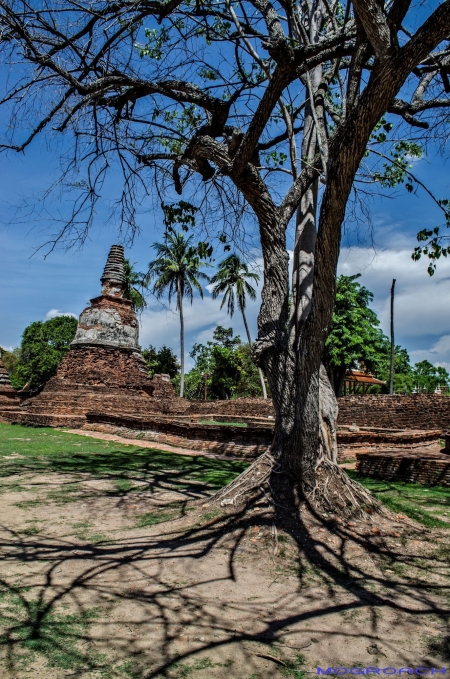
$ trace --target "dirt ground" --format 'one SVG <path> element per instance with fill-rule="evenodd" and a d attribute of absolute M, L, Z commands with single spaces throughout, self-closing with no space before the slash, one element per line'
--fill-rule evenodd
<path fill-rule="evenodd" d="M 2 479 L 0 498 L 0 666 L 2 679 L 84 677 L 259 679 L 306 676 L 319 668 L 445 667 L 449 660 L 450 552 L 448 533 L 416 527 L 400 515 L 395 523 L 377 518 L 324 525 L 303 506 L 295 520 L 261 501 L 250 511 L 239 517 L 208 511 L 207 501 L 213 490 L 205 484 L 171 484 L 168 468 L 164 487 L 131 480 L 126 484 L 84 473 L 38 472 L 26 469 Z"/>

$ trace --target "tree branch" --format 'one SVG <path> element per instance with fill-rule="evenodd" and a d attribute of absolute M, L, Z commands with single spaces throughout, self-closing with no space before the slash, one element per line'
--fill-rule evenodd
<path fill-rule="evenodd" d="M 381 58 L 387 54 L 391 48 L 391 35 L 388 23 L 380 2 L 376 0 L 353 0 L 354 7 L 363 26 L 368 39 L 375 51 L 377 57 Z"/>

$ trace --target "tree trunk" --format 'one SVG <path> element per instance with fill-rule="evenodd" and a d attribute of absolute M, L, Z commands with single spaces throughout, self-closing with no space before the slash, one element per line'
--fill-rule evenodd
<path fill-rule="evenodd" d="M 335 389 L 336 397 L 340 397 L 342 394 L 343 387 L 346 374 L 346 366 L 340 366 L 340 368 L 336 369 L 335 376 L 336 374 L 336 378 Z"/>
<path fill-rule="evenodd" d="M 179 312 L 180 318 L 180 397 L 183 398 L 184 396 L 184 329 L 184 321 L 182 301 L 183 299 L 182 288 L 182 284 L 178 279 L 177 284 L 177 304 Z"/>
<path fill-rule="evenodd" d="M 296 216 L 296 234 L 293 261 L 292 290 L 292 301 L 290 325 L 290 340 L 295 356 L 296 368 L 295 372 L 296 406 L 294 433 L 294 445 L 290 446 L 285 454 L 288 466 L 299 478 L 313 477 L 317 460 L 324 456 L 336 463 L 337 457 L 336 424 L 337 416 L 337 401 L 324 366 L 321 363 L 309 384 L 300 379 L 301 367 L 299 363 L 301 334 L 310 312 L 313 289 L 315 254 L 317 234 L 316 226 L 319 184 L 318 178 L 302 197 Z M 308 84 L 305 105 L 304 126 L 301 153 L 302 169 L 307 165 L 311 165 L 321 144 L 319 138 L 320 132 L 317 128 L 317 124 L 325 116 L 320 101 L 315 103 L 315 97 L 320 87 L 322 78 L 322 66 L 318 65 L 307 74 Z M 320 35 L 324 5 L 320 0 L 309 3 L 309 37 L 312 43 L 316 42 Z"/>
<path fill-rule="evenodd" d="M 244 309 L 240 308 L 242 315 L 247 336 L 248 342 L 250 349 L 252 348 L 252 342 L 250 333 Z M 258 366 L 258 370 L 261 386 L 263 397 L 265 399 L 267 399 L 267 392 L 263 373 L 261 368 Z"/>
<path fill-rule="evenodd" d="M 434 44 L 431 33 L 420 42 L 412 39 L 402 50 L 394 49 L 389 58 L 375 59 L 367 84 L 331 140 L 326 168 L 326 187 L 321 202 L 314 256 L 313 276 L 306 320 L 300 322 L 301 306 L 298 293 L 289 323 L 288 315 L 289 278 L 283 210 L 275 206 L 264 183 L 250 165 L 240 174 L 232 176 L 234 183 L 243 194 L 258 218 L 264 263 L 264 279 L 261 308 L 258 318 L 258 337 L 253 346 L 253 355 L 257 364 L 264 366 L 271 390 L 276 415 L 274 437 L 270 453 L 264 454 L 239 477 L 215 497 L 213 501 L 228 504 L 247 501 L 264 483 L 272 493 L 281 471 L 287 471 L 290 478 L 298 482 L 303 494 L 318 512 L 325 514 L 335 511 L 345 515 L 368 507 L 381 511 L 380 504 L 360 485 L 350 480 L 343 470 L 322 454 L 323 446 L 319 395 L 322 353 L 331 326 L 342 225 L 348 199 L 357 170 L 364 155 L 371 133 L 411 71 L 426 55 Z M 300 283 L 299 276 L 296 286 L 299 291 Z M 334 417 L 332 407 L 329 419 Z"/>
<path fill-rule="evenodd" d="M 392 395 L 394 392 L 394 388 L 393 384 L 394 378 L 395 348 L 394 331 L 394 291 L 396 279 L 393 279 L 391 288 L 390 301 L 390 340 L 391 344 L 390 367 L 389 392 Z"/>

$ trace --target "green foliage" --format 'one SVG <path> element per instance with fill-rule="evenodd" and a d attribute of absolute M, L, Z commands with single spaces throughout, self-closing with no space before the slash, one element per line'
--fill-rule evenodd
<path fill-rule="evenodd" d="M 266 154 L 265 158 L 268 165 L 271 164 L 276 167 L 277 166 L 283 166 L 287 159 L 287 155 L 283 152 L 271 151 Z"/>
<path fill-rule="evenodd" d="M 331 377 L 336 393 L 340 394 L 340 386 L 347 370 L 353 368 L 364 369 L 370 372 L 377 378 L 387 383 L 389 381 L 391 350 L 390 341 L 379 328 L 379 321 L 375 313 L 369 306 L 374 295 L 366 288 L 355 281 L 361 274 L 352 276 L 340 276 L 337 281 L 336 298 L 332 328 L 326 342 L 323 360 Z M 434 366 L 428 361 L 423 361 L 412 367 L 407 350 L 396 344 L 394 356 L 394 393 L 411 393 L 415 389 L 432 393 L 439 385 L 443 387 L 449 385 L 449 375 L 444 368 Z M 380 386 L 371 386 L 369 392 L 380 391 Z"/>
<path fill-rule="evenodd" d="M 396 344 L 394 356 L 394 376 L 393 387 L 395 393 L 411 393 L 414 389 L 415 384 L 414 375 L 414 371 L 410 363 L 410 359 L 407 350 Z M 385 337 L 385 343 L 377 359 L 376 365 L 371 365 L 370 368 L 376 375 L 380 379 L 388 383 L 390 375 L 390 342 Z"/>
<path fill-rule="evenodd" d="M 19 388 L 22 386 L 21 382 L 16 373 L 16 368 L 20 360 L 20 356 L 21 352 L 19 346 L 10 352 L 6 350 L 2 349 L 1 352 L 1 359 L 5 368 L 9 374 L 10 379 L 13 387 L 15 388 Z"/>
<path fill-rule="evenodd" d="M 415 248 L 412 254 L 412 260 L 419 261 L 424 254 L 430 261 L 427 271 L 431 277 L 436 269 L 436 261 L 442 257 L 447 257 L 450 253 L 450 247 L 442 244 L 449 241 L 450 237 L 441 231 L 442 226 L 438 226 L 431 229 L 422 229 L 417 235 L 417 240 L 422 244 Z M 450 227 L 450 200 L 446 199 L 437 200 L 437 202 L 444 214 L 445 220 L 445 227 Z"/>
<path fill-rule="evenodd" d="M 350 276 L 340 275 L 337 281 L 335 305 L 332 323 L 332 328 L 326 342 L 323 360 L 333 378 L 334 386 L 336 393 L 340 393 L 340 388 L 347 369 L 361 367 L 376 371 L 381 355 L 386 353 L 386 337 L 379 328 L 379 321 L 374 311 L 370 309 L 369 304 L 373 299 L 373 295 L 368 289 L 356 282 L 360 274 Z"/>
<path fill-rule="evenodd" d="M 55 374 L 59 364 L 70 348 L 70 344 L 74 338 L 77 327 L 77 320 L 69 316 L 58 316 L 45 322 L 39 321 L 30 324 L 23 333 L 20 350 L 20 358 L 13 371 L 13 378 L 16 385 L 22 387 L 28 383 L 31 389 L 36 389 L 42 385 Z"/>
<path fill-rule="evenodd" d="M 257 369 L 251 358 L 251 351 L 248 344 L 243 344 L 239 336 L 233 336 L 233 329 L 219 326 L 214 330 L 213 341 L 209 341 L 205 344 L 195 344 L 190 354 L 195 361 L 195 367 L 185 375 L 185 394 L 188 399 L 204 399 L 206 386 L 207 399 L 227 399 L 246 396 L 259 396 L 261 391 Z"/>
<path fill-rule="evenodd" d="M 223 295 L 220 309 L 227 303 L 227 310 L 231 317 L 233 316 L 236 302 L 240 311 L 244 312 L 246 305 L 246 294 L 252 300 L 256 300 L 256 291 L 247 280 L 258 282 L 260 278 L 258 274 L 249 271 L 249 267 L 237 254 L 233 253 L 227 257 L 220 263 L 216 274 L 209 280 L 213 284 L 212 295 L 215 300 L 219 295 Z"/>
<path fill-rule="evenodd" d="M 376 181 L 384 188 L 395 188 L 397 185 L 402 184 L 407 180 L 405 187 L 410 194 L 413 190 L 414 179 L 408 170 L 413 166 L 410 163 L 410 158 L 420 158 L 423 152 L 422 147 L 416 143 L 403 140 L 393 144 L 391 148 L 388 156 L 385 156 L 386 160 L 383 164 L 383 172 L 376 171 L 373 176 Z"/>
<path fill-rule="evenodd" d="M 203 298 L 203 291 L 199 279 L 209 280 L 208 276 L 199 269 L 209 265 L 201 256 L 203 249 L 197 244 L 193 245 L 193 235 L 186 238 L 183 233 L 177 232 L 170 226 L 164 243 L 154 243 L 152 247 L 156 252 L 157 257 L 149 265 L 147 280 L 154 280 L 153 291 L 157 298 L 161 298 L 166 292 L 170 303 L 172 296 L 176 296 L 178 309 L 182 298 L 187 297 L 192 303 L 195 289 Z"/>
<path fill-rule="evenodd" d="M 129 260 L 125 258 L 124 262 L 125 282 L 123 295 L 125 299 L 131 300 L 133 309 L 139 312 L 146 308 L 147 304 L 143 291 L 147 287 L 145 275 L 134 270 L 134 264 L 131 264 Z"/>
<path fill-rule="evenodd" d="M 195 226 L 195 215 L 198 210 L 199 209 L 186 201 L 181 200 L 175 203 L 167 204 L 163 202 L 162 204 L 162 208 L 164 216 L 164 223 L 166 230 L 175 224 L 180 224 L 183 230 L 186 231 Z"/>
<path fill-rule="evenodd" d="M 421 391 L 424 390 L 429 393 L 434 392 L 436 388 L 441 387 L 448 386 L 449 382 L 450 376 L 446 369 L 441 366 L 437 367 L 432 364 L 427 360 L 424 360 L 415 364 L 413 372 L 414 385 Z"/>
<path fill-rule="evenodd" d="M 148 349 L 143 349 L 142 354 L 147 364 L 149 377 L 151 377 L 155 374 L 168 374 L 172 380 L 179 372 L 180 366 L 177 358 L 172 349 L 164 345 L 157 351 L 153 345 L 149 345 Z"/>

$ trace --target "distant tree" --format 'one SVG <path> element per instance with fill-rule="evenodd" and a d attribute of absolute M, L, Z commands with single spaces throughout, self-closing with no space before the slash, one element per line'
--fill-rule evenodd
<path fill-rule="evenodd" d="M 10 380 L 13 387 L 18 388 L 22 386 L 16 375 L 16 370 L 18 363 L 20 359 L 20 348 L 16 346 L 12 351 L 2 350 L 2 361 L 9 375 Z"/>
<path fill-rule="evenodd" d="M 323 359 L 329 373 L 331 382 L 336 394 L 340 396 L 347 369 L 353 368 L 365 368 L 373 371 L 377 369 L 380 356 L 384 355 L 388 339 L 379 328 L 379 321 L 375 312 L 368 305 L 373 299 L 373 295 L 368 289 L 356 282 L 360 274 L 350 276 L 340 275 L 337 280 L 335 305 L 332 320 L 332 329 L 326 341 Z"/>
<path fill-rule="evenodd" d="M 186 375 L 186 397 L 193 399 L 202 399 L 206 397 L 211 400 L 220 399 L 229 399 L 244 396 L 254 396 L 260 392 L 259 377 L 257 369 L 252 360 L 250 345 L 242 343 L 240 336 L 234 336 L 232 328 L 225 328 L 218 325 L 213 334 L 213 340 L 203 344 L 195 344 L 190 354 L 195 361 L 195 365 Z"/>
<path fill-rule="evenodd" d="M 172 298 L 176 296 L 176 307 L 179 313 L 180 321 L 180 355 L 181 359 L 180 390 L 180 397 L 184 396 L 184 329 L 183 298 L 188 298 L 192 305 L 195 289 L 203 299 L 203 292 L 199 279 L 209 280 L 208 276 L 199 269 L 210 265 L 203 259 L 204 249 L 198 244 L 192 244 L 193 235 L 186 238 L 183 233 L 170 229 L 166 234 L 165 243 L 154 243 L 152 247 L 156 252 L 156 257 L 149 265 L 147 280 L 154 280 L 153 292 L 158 299 L 167 293 L 169 304 Z"/>
<path fill-rule="evenodd" d="M 424 360 L 414 365 L 413 376 L 414 381 L 419 390 L 424 390 L 429 393 L 433 393 L 436 388 L 449 386 L 449 382 L 450 376 L 446 369 L 441 366 L 435 366 L 427 360 Z"/>
<path fill-rule="evenodd" d="M 394 393 L 411 393 L 415 387 L 413 368 L 410 363 L 410 358 L 407 350 L 399 345 L 395 345 L 394 364 Z M 368 391 L 374 393 L 388 393 L 388 388 L 390 372 L 390 344 L 387 337 L 380 347 L 380 350 L 374 357 L 373 361 L 369 361 L 367 367 L 375 376 L 387 384 L 383 387 L 370 387 Z"/>
<path fill-rule="evenodd" d="M 31 323 L 25 330 L 23 334 L 20 349 L 20 358 L 13 373 L 17 376 L 17 385 L 21 387 L 28 383 L 31 389 L 39 388 L 54 375 L 60 362 L 68 351 L 77 329 L 77 320 L 70 316 L 58 316 L 45 322 L 39 321 Z"/>
<path fill-rule="evenodd" d="M 138 272 L 134 270 L 134 264 L 131 264 L 129 260 L 124 259 L 125 283 L 123 296 L 132 302 L 132 306 L 135 311 L 139 312 L 145 309 L 147 304 L 143 291 L 147 288 L 145 274 Z"/>
<path fill-rule="evenodd" d="M 211 278 L 210 282 L 214 285 L 212 292 L 213 299 L 223 294 L 221 309 L 227 301 L 227 310 L 231 317 L 233 316 L 236 303 L 242 316 L 247 336 L 249 346 L 252 347 L 252 341 L 245 313 L 246 303 L 246 294 L 252 300 L 256 300 L 256 291 L 247 280 L 259 281 L 259 275 L 253 272 L 250 272 L 248 266 L 237 254 L 233 253 L 227 257 L 220 263 L 217 273 Z M 264 377 L 262 370 L 258 368 L 263 398 L 267 398 L 267 394 Z"/>
<path fill-rule="evenodd" d="M 149 374 L 152 378 L 154 374 L 168 374 L 172 380 L 178 373 L 179 375 L 180 365 L 176 356 L 173 352 L 171 348 L 164 345 L 157 351 L 153 345 L 149 345 L 148 349 L 143 349 L 142 354 L 147 364 Z"/>

